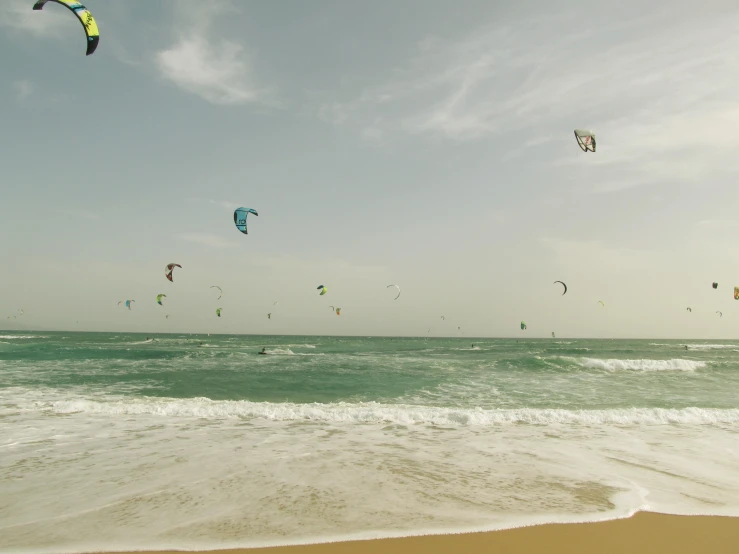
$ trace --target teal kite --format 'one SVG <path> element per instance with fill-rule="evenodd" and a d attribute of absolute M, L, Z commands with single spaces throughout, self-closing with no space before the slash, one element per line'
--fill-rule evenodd
<path fill-rule="evenodd" d="M 234 212 L 234 222 L 238 230 L 244 234 L 248 234 L 247 229 L 247 218 L 248 214 L 252 214 L 258 216 L 257 211 L 253 209 L 244 207 L 239 207 Z"/>

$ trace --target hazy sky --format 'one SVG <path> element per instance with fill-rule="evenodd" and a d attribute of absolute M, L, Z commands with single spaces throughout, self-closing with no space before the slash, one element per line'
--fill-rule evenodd
<path fill-rule="evenodd" d="M 34 13 L 31 0 L 0 0 L 0 129 L 1 322 L 10 329 L 53 329 L 252 333 L 519 336 L 522 318 L 530 326 L 524 336 L 662 337 L 739 337 L 739 302 L 732 297 L 739 282 L 739 6 L 735 1 L 458 1 L 232 1 L 88 0 L 102 32 L 97 52 L 86 58 L 83 29 L 71 12 L 53 3 Z M 583 153 L 575 143 L 573 128 L 591 128 L 597 135 L 597 154 Z M 257 209 L 246 236 L 235 230 L 232 213 L 239 205 Z M 167 262 L 181 263 L 172 284 L 163 277 Z M 554 280 L 565 280 L 570 290 L 563 298 Z M 5 320 L 21 307 L 27 312 L 19 320 Z M 135 298 L 131 312 L 115 303 Z M 164 308 L 155 304 L 157 293 L 167 293 Z M 404 288 L 396 302 L 390 282 Z M 318 284 L 329 287 L 328 295 L 318 297 Z M 341 306 L 342 316 L 334 316 L 328 306 Z M 210 285 L 223 286 L 221 301 Z"/>

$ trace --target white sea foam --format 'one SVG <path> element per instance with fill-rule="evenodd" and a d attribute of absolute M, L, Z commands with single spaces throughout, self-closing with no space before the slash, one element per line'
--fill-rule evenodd
<path fill-rule="evenodd" d="M 43 336 L 23 335 L 0 335 L 0 339 L 41 339 L 50 338 L 47 336 Z"/>
<path fill-rule="evenodd" d="M 658 360 L 646 359 L 615 359 L 581 358 L 561 357 L 561 359 L 572 362 L 584 368 L 591 369 L 599 369 L 610 371 L 630 370 L 635 371 L 694 371 L 706 367 L 706 362 L 693 360 L 679 359 Z"/>
<path fill-rule="evenodd" d="M 698 350 L 703 350 L 726 349 L 734 349 L 739 348 L 739 345 L 733 344 L 687 344 L 689 349 Z"/>
<path fill-rule="evenodd" d="M 299 405 L 263 404 L 264 411 L 284 418 L 225 418 L 218 412 L 237 412 L 245 403 L 157 399 L 127 403 L 124 399 L 76 405 L 83 412 L 50 417 L 48 402 L 0 421 L 0 469 L 7 478 L 0 483 L 0 509 L 4 515 L 0 552 L 63 552 L 185 549 L 196 550 L 507 528 L 537 523 L 591 521 L 624 517 L 641 508 L 670 513 L 739 515 L 735 425 L 702 425 L 711 417 L 735 422 L 739 410 L 667 410 L 688 423 L 678 425 L 571 425 L 576 412 L 530 411 L 565 425 L 522 425 L 522 411 L 507 411 L 512 425 L 476 426 L 458 425 L 452 409 L 434 425 L 417 425 L 413 414 L 430 414 L 416 406 L 354 405 L 307 405 L 302 407 L 322 411 L 324 420 L 306 419 Z M 185 417 L 163 419 L 156 406 L 178 407 Z M 404 410 L 403 423 L 388 420 L 388 409 Z M 616 415 L 607 410 L 588 413 L 600 422 Z M 361 414 L 374 412 L 383 416 L 367 424 Z M 138 412 L 109 409 L 134 404 Z M 646 411 L 650 418 L 661 419 L 660 410 Z M 628 420 L 640 411 L 623 410 Z"/>
<path fill-rule="evenodd" d="M 247 419 L 263 419 L 275 421 L 312 421 L 323 422 L 376 423 L 484 426 L 519 423 L 542 425 L 558 424 L 579 425 L 656 425 L 675 424 L 722 425 L 739 423 L 739 409 L 685 408 L 681 409 L 637 408 L 601 410 L 523 409 L 459 409 L 414 405 L 396 405 L 371 402 L 365 403 L 298 404 L 239 401 L 216 401 L 205 398 L 181 399 L 150 398 L 143 400 L 96 401 L 84 399 L 55 401 L 35 404 L 37 408 L 59 414 L 86 413 L 119 416 L 154 415 L 162 417 L 220 419 L 238 418 Z"/>

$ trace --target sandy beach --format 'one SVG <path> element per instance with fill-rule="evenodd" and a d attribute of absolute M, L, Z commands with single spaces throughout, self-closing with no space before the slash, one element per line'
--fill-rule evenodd
<path fill-rule="evenodd" d="M 720 554 L 739 553 L 739 518 L 706 516 L 678 516 L 641 512 L 630 518 L 596 523 L 574 524 L 552 524 L 482 533 L 426 536 L 280 547 L 245 549 L 213 550 L 208 552 L 225 554 L 421 554 L 504 552 L 511 554 L 545 553 L 550 554 Z M 173 554 L 180 551 L 157 551 L 144 554 Z"/>

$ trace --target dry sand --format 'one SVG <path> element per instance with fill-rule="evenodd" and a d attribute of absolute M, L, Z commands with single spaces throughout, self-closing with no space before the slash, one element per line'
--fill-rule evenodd
<path fill-rule="evenodd" d="M 220 554 L 467 554 L 485 553 L 530 554 L 542 553 L 555 554 L 739 554 L 739 518 L 704 516 L 679 516 L 650 513 L 638 513 L 632 518 L 595 523 L 577 524 L 552 524 L 491 532 L 342 542 L 310 545 L 246 549 L 214 550 L 209 552 Z M 146 554 L 174 554 L 175 551 L 159 551 Z"/>

